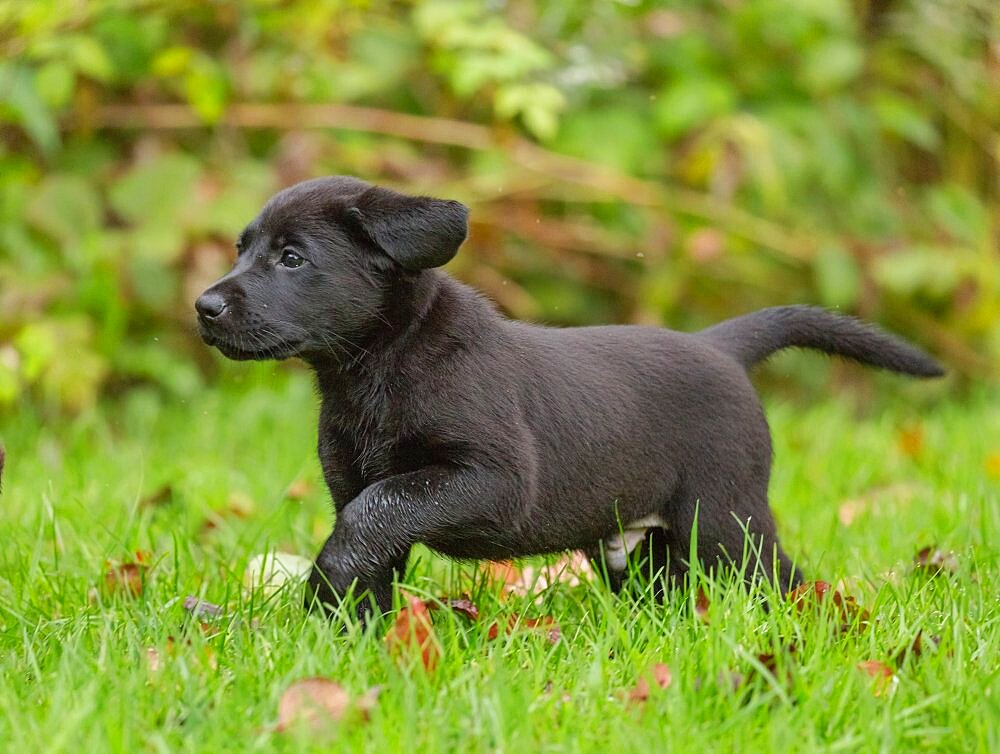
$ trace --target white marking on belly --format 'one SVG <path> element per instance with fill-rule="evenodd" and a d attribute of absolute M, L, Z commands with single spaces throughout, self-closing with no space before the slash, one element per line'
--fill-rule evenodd
<path fill-rule="evenodd" d="M 629 523 L 623 526 L 621 531 L 615 533 L 602 541 L 606 565 L 610 569 L 617 571 L 625 571 L 628 556 L 645 537 L 647 529 L 657 527 L 666 528 L 666 524 L 659 515 L 652 514 L 645 517 Z"/>

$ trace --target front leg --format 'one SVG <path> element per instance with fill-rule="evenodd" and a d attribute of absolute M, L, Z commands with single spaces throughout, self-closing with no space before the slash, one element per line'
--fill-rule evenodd
<path fill-rule="evenodd" d="M 339 511 L 333 532 L 322 548 L 310 578 L 310 600 L 327 607 L 336 607 L 353 585 L 355 597 L 360 597 L 358 613 L 365 616 L 373 598 L 377 608 L 384 612 L 391 607 L 391 585 L 394 571 L 402 571 L 411 547 L 418 542 L 434 545 L 457 539 L 470 549 L 471 558 L 481 548 L 481 556 L 492 557 L 500 550 L 513 550 L 511 522 L 518 501 L 516 480 L 482 467 L 472 466 L 453 467 L 440 465 L 390 477 L 370 485 Z"/>

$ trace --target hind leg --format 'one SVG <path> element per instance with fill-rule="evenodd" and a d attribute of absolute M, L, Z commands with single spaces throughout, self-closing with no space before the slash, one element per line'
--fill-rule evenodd
<path fill-rule="evenodd" d="M 693 533 L 698 558 L 706 569 L 713 570 L 722 565 L 728 567 L 746 565 L 745 575 L 748 583 L 762 579 L 772 580 L 784 592 L 801 582 L 801 575 L 780 545 L 767 497 L 771 455 L 769 433 L 761 415 L 760 425 L 746 433 L 738 445 L 731 436 L 725 447 L 704 449 L 698 460 L 690 465 L 684 481 L 665 512 L 668 528 L 666 533 L 671 571 L 675 577 L 688 567 Z"/>

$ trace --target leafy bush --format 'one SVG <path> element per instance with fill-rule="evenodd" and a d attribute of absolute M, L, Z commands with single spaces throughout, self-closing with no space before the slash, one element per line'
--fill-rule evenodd
<path fill-rule="evenodd" d="M 811 300 L 882 321 L 924 342 L 967 376 L 995 375 L 1000 357 L 1000 265 L 997 258 L 1000 133 L 1000 6 L 990 0 L 903 0 L 859 6 L 842 0 L 703 0 L 666 7 L 654 2 L 611 3 L 605 0 L 357 2 L 301 0 L 245 2 L 0 0 L 0 405 L 28 398 L 59 410 L 83 407 L 103 392 L 150 380 L 176 395 L 188 395 L 217 364 L 195 343 L 190 304 L 199 289 L 227 266 L 234 236 L 275 188 L 313 175 L 344 172 L 473 204 L 473 238 L 452 271 L 483 289 L 511 315 L 567 324 L 617 320 L 694 327 L 759 305 Z"/>

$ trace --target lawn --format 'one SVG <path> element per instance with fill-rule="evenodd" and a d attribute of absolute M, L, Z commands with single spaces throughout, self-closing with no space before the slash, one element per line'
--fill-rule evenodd
<path fill-rule="evenodd" d="M 17 752 L 333 750 L 390 752 L 705 751 L 1000 751 L 1000 601 L 997 535 L 1000 530 L 1000 401 L 994 392 L 933 401 L 900 379 L 880 382 L 877 403 L 860 410 L 843 397 L 814 405 L 768 401 L 777 455 L 771 494 L 784 542 L 812 579 L 825 579 L 860 608 L 807 595 L 797 607 L 774 595 L 752 598 L 731 584 L 702 579 L 703 600 L 694 589 L 674 592 L 663 605 L 642 597 L 614 597 L 602 585 L 560 583 L 533 595 L 506 594 L 503 584 L 470 564 L 456 565 L 418 551 L 405 580 L 408 593 L 427 599 L 469 596 L 479 609 L 478 621 L 449 608 L 433 612 L 437 668 L 427 673 L 416 653 L 388 651 L 384 638 L 394 619 L 342 632 L 302 609 L 299 588 L 243 590 L 244 568 L 252 556 L 274 550 L 312 556 L 328 533 L 331 516 L 314 451 L 315 397 L 306 376 L 264 367 L 189 401 L 168 401 L 142 388 L 72 419 L 51 420 L 25 409 L 0 429 L 7 455 L 0 519 L 5 537 L 0 562 L 0 749 Z M 354 698 L 380 686 L 366 721 L 359 709 L 315 729 L 304 723 L 277 731 L 279 699 L 292 683 L 312 675 L 332 679 Z M 490 626 L 514 616 L 553 618 L 562 636 L 520 624 L 491 640 Z M 138 596 L 105 575 L 118 564 L 132 562 L 140 552 Z M 637 683 L 658 662 L 670 667 L 666 689 L 653 682 L 646 701 L 631 699 Z M 925 545 L 947 552 L 941 571 L 914 568 L 914 555 Z M 222 606 L 222 616 L 197 619 L 182 604 L 188 594 Z M 873 661 L 874 678 L 858 664 Z"/>

